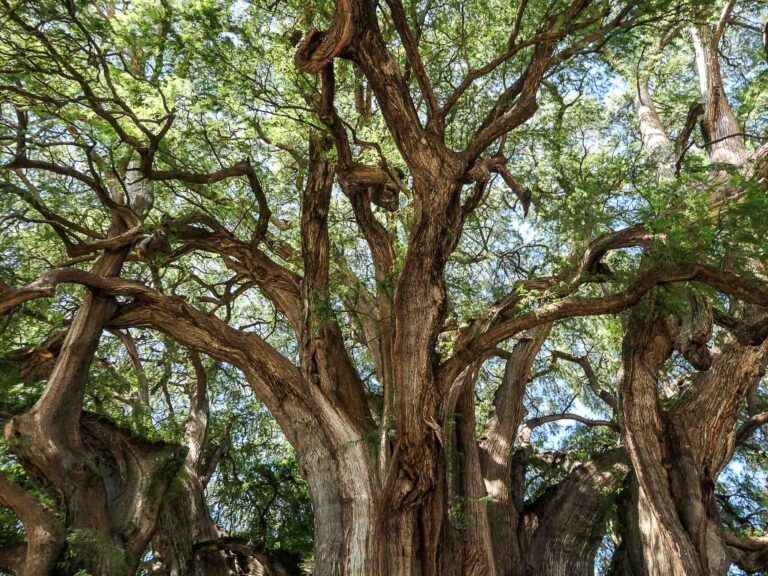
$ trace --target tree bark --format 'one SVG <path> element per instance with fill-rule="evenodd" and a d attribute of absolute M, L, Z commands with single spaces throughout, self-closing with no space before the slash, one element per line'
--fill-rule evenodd
<path fill-rule="evenodd" d="M 520 523 L 523 511 L 524 483 L 523 463 L 513 461 L 515 454 L 514 446 L 518 428 L 526 415 L 523 400 L 534 360 L 549 334 L 552 325 L 546 324 L 533 330 L 516 345 L 506 360 L 503 380 L 494 398 L 488 424 L 480 442 L 483 477 L 489 499 L 488 508 L 496 567 L 500 576 L 510 575 L 522 556 L 521 529 Z M 526 458 L 525 453 L 518 453 L 517 458 Z"/>
<path fill-rule="evenodd" d="M 623 481 L 629 470 L 628 459 L 623 449 L 615 448 L 578 467 L 564 480 L 544 494 L 525 511 L 526 552 L 523 562 L 524 568 L 519 574 L 545 574 L 553 576 L 590 576 L 594 574 L 595 557 L 605 532 L 605 521 L 612 501 L 605 495 L 614 491 Z"/>
<path fill-rule="evenodd" d="M 708 24 L 702 24 L 691 28 L 690 32 L 694 46 L 700 89 L 705 104 L 703 124 L 704 137 L 711 162 L 740 166 L 748 156 L 742 130 L 725 92 L 717 50 L 720 38 L 715 35 Z"/>
<path fill-rule="evenodd" d="M 54 512 L 40 502 L 23 488 L 11 480 L 4 471 L 0 471 L 0 504 L 8 507 L 17 515 L 25 529 L 28 543 L 10 549 L 6 547 L 0 555 L 0 569 L 6 569 L 20 576 L 48 576 L 56 573 L 56 565 L 65 546 L 65 533 L 61 522 Z"/>
<path fill-rule="evenodd" d="M 209 408 L 207 389 L 208 375 L 197 352 L 189 351 L 196 377 L 195 387 L 189 392 L 190 408 L 185 428 L 183 445 L 187 450 L 184 461 L 163 503 L 163 507 L 157 522 L 156 538 L 157 548 L 169 576 L 227 576 L 231 573 L 225 557 L 218 548 L 199 550 L 195 546 L 200 542 L 217 540 L 220 535 L 209 514 L 205 500 L 204 485 L 206 472 L 204 468 L 205 451 L 208 444 Z"/>

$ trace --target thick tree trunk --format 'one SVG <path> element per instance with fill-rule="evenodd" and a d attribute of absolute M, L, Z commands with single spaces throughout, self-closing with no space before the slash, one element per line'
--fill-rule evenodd
<path fill-rule="evenodd" d="M 75 565 L 96 574 L 132 574 L 141 560 L 153 533 L 163 494 L 180 463 L 177 447 L 143 441 L 99 418 L 82 412 L 90 366 L 104 328 L 118 308 L 114 298 L 86 289 L 81 305 L 68 328 L 43 394 L 27 413 L 14 417 L 6 428 L 6 439 L 33 476 L 54 487 L 61 497 L 70 550 L 74 553 Z M 113 240 L 139 222 L 142 215 L 152 202 L 147 182 L 131 180 L 135 175 L 130 171 L 127 187 L 115 183 L 110 190 L 114 202 L 131 206 L 130 219 L 127 210 L 114 214 L 107 236 Z M 129 244 L 112 250 L 106 250 L 95 262 L 92 272 L 100 277 L 114 277 L 119 275 L 130 249 Z"/>
<path fill-rule="evenodd" d="M 666 430 L 658 395 L 658 373 L 672 352 L 672 340 L 662 319 L 646 308 L 633 315 L 623 346 L 623 364 L 619 379 L 619 411 L 623 434 L 641 492 L 650 508 L 648 517 L 655 529 L 651 531 L 642 528 L 641 532 L 652 539 L 644 549 L 645 565 L 659 571 L 660 575 L 688 576 L 702 575 L 706 573 L 699 550 L 681 521 L 672 492 L 672 483 L 666 470 L 672 464 L 674 456 L 664 441 Z M 656 556 L 663 559 L 668 568 L 661 568 Z M 640 520 L 645 519 L 644 508 L 641 508 Z"/>
<path fill-rule="evenodd" d="M 61 492 L 66 512 L 66 525 L 68 530 L 77 530 L 83 545 L 83 565 L 95 572 L 113 572 L 117 575 L 126 571 L 125 558 L 115 551 L 122 551 L 122 543 L 117 540 L 111 526 L 107 489 L 97 471 L 98 465 L 92 454 L 83 448 L 79 423 L 90 364 L 101 336 L 101 330 L 117 308 L 113 298 L 100 296 L 88 291 L 66 334 L 60 353 L 42 396 L 29 412 L 13 419 L 6 431 L 6 439 L 35 472 L 53 485 Z M 127 252 L 123 249 L 120 253 L 103 255 L 94 267 L 94 272 L 104 276 L 118 275 Z M 24 442 L 14 440 L 24 438 Z"/>
<path fill-rule="evenodd" d="M 617 447 L 578 467 L 563 481 L 545 493 L 526 511 L 525 522 L 526 544 L 522 570 L 517 571 L 522 576 L 528 574 L 545 574 L 549 576 L 590 576 L 594 574 L 595 557 L 605 532 L 604 521 L 608 514 L 611 503 L 606 494 L 613 492 L 623 481 L 629 470 L 628 460 L 624 450 Z"/>
<path fill-rule="evenodd" d="M 648 316 L 643 324 L 636 316 L 628 330 L 624 345 L 624 364 L 619 386 L 622 428 L 635 471 L 620 507 L 624 533 L 614 572 L 618 574 L 727 574 L 731 561 L 713 496 L 716 478 L 733 453 L 736 421 L 742 403 L 765 370 L 766 346 L 748 346 L 730 335 L 721 335 L 720 345 L 709 351 L 707 343 L 711 337 L 712 316 L 711 305 L 700 306 L 701 297 L 690 294 L 687 316 L 677 319 Z M 738 122 L 725 94 L 717 51 L 722 29 L 716 32 L 708 24 L 700 24 L 691 29 L 704 112 L 702 128 L 711 162 L 739 166 L 747 160 L 747 149 Z M 638 83 L 638 111 L 645 148 L 664 176 L 668 172 L 666 154 L 657 153 L 672 147 L 644 83 Z M 694 372 L 670 409 L 662 410 L 658 401 L 657 374 L 674 346 L 699 372 Z M 765 317 L 757 307 L 737 307 L 736 315 L 751 323 Z M 729 188 L 721 185 L 714 190 L 712 201 L 720 201 Z"/>

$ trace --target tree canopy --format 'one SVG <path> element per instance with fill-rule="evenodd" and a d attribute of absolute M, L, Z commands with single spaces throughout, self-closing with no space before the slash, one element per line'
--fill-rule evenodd
<path fill-rule="evenodd" d="M 768 347 L 768 9 L 761 0 L 312 0 L 0 0 L 0 422 L 0 573 L 26 575 L 245 575 L 390 576 L 529 575 L 691 576 L 768 573 L 768 388 L 764 379 Z"/>

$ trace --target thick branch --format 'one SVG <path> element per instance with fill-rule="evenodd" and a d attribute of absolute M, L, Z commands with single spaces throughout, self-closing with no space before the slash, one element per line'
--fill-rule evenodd
<path fill-rule="evenodd" d="M 562 413 L 542 416 L 527 420 L 519 434 L 520 441 L 522 446 L 530 445 L 531 437 L 533 430 L 538 427 L 545 424 L 562 420 L 571 420 L 585 425 L 591 427 L 603 426 L 618 430 L 618 424 L 610 420 L 592 419 L 573 413 Z"/>
<path fill-rule="evenodd" d="M 656 285 L 676 282 L 695 281 L 704 283 L 718 290 L 750 303 L 765 305 L 768 301 L 768 288 L 763 285 L 743 278 L 732 273 L 704 265 L 682 264 L 678 265 L 663 265 L 649 269 L 624 291 L 609 296 L 598 298 L 581 298 L 575 297 L 565 298 L 542 305 L 532 312 L 502 320 L 476 336 L 465 341 L 456 350 L 453 356 L 441 366 L 441 377 L 448 377 L 464 366 L 474 358 L 490 350 L 503 340 L 531 327 L 566 318 L 614 313 L 628 308 L 638 303 L 645 293 Z"/>
<path fill-rule="evenodd" d="M 736 445 L 740 445 L 745 441 L 759 428 L 768 423 L 768 412 L 763 412 L 752 416 L 749 418 L 737 429 L 735 441 Z"/>
<path fill-rule="evenodd" d="M 5 472 L 0 469 L 0 504 L 8 507 L 18 516 L 27 534 L 27 541 L 26 552 L 19 572 L 21 576 L 45 576 L 53 574 L 58 556 L 64 545 L 64 531 L 58 518 L 53 512 L 23 488 L 11 480 Z"/>

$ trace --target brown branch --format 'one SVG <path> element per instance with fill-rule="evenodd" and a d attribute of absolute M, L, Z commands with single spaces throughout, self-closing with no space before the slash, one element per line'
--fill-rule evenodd
<path fill-rule="evenodd" d="M 726 329 L 733 334 L 740 343 L 746 346 L 752 346 L 761 345 L 768 336 L 768 319 L 761 320 L 751 323 L 721 311 L 714 306 L 712 310 L 715 323 Z"/>
<path fill-rule="evenodd" d="M 111 328 L 122 328 L 136 326 L 149 326 L 162 330 L 184 344 L 243 370 L 261 385 L 264 396 L 274 398 L 283 394 L 278 388 L 283 385 L 290 386 L 297 390 L 303 389 L 303 379 L 298 369 L 280 353 L 254 333 L 247 333 L 236 330 L 214 315 L 200 311 L 182 299 L 168 296 L 137 282 L 113 277 L 103 277 L 84 271 L 66 268 L 48 271 L 37 280 L 19 289 L 6 289 L 5 293 L 10 292 L 9 297 L 0 292 L 0 316 L 12 308 L 11 304 L 52 295 L 59 283 L 75 283 L 83 285 L 97 293 L 134 298 L 134 303 L 122 306 L 110 322 Z"/>
<path fill-rule="evenodd" d="M 592 419 L 573 413 L 561 413 L 538 417 L 527 420 L 519 434 L 520 441 L 523 446 L 530 444 L 531 436 L 534 429 L 545 424 L 562 420 L 571 420 L 585 425 L 591 427 L 598 427 L 602 426 L 609 427 L 618 431 L 619 427 L 613 420 Z"/>
<path fill-rule="evenodd" d="M 476 158 L 492 143 L 499 137 L 520 125 L 532 117 L 536 110 L 538 89 L 550 64 L 550 60 L 555 51 L 555 42 L 551 40 L 541 42 L 535 46 L 533 53 L 526 69 L 521 75 L 499 98 L 496 104 L 486 117 L 474 135 L 472 140 L 463 153 L 464 157 L 469 160 Z"/>
<path fill-rule="evenodd" d="M 552 360 L 562 359 L 576 364 L 580 366 L 586 375 L 588 383 L 593 392 L 607 404 L 616 411 L 617 407 L 617 400 L 615 396 L 602 388 L 589 360 L 588 356 L 578 357 L 562 351 L 556 350 L 552 352 Z"/>
<path fill-rule="evenodd" d="M 385 121 L 406 163 L 413 169 L 433 175 L 460 172 L 461 168 L 456 156 L 446 148 L 438 133 L 429 133 L 424 130 L 410 91 L 397 63 L 390 53 L 379 28 L 375 2 L 368 0 L 353 2 L 346 0 L 337 0 L 335 22 L 349 18 L 357 29 L 349 40 L 350 48 L 348 56 L 356 63 L 365 76 L 376 98 Z M 310 69 L 316 73 L 332 60 L 326 57 L 317 57 Z M 312 33 L 297 51 L 297 56 L 302 54 L 303 47 L 313 45 Z M 301 67 L 306 59 L 301 57 L 297 63 Z"/>
<path fill-rule="evenodd" d="M 242 242 L 215 219 L 206 214 L 196 213 L 185 218 L 172 221 L 168 225 L 170 229 L 176 232 L 180 241 L 189 249 L 196 249 L 220 255 L 226 266 L 243 277 L 251 279 L 286 318 L 295 329 L 302 323 L 300 288 L 301 277 L 272 259 L 259 249 L 254 249 L 251 243 Z"/>
<path fill-rule="evenodd" d="M 468 363 L 492 349 L 501 341 L 534 326 L 567 318 L 615 313 L 633 306 L 653 287 L 662 284 L 690 281 L 702 282 L 718 290 L 750 303 L 766 305 L 768 301 L 768 287 L 743 278 L 735 274 L 705 265 L 680 264 L 658 266 L 643 273 L 636 281 L 623 291 L 605 297 L 591 298 L 567 297 L 544 304 L 531 312 L 501 320 L 475 336 L 457 343 L 453 356 L 442 364 L 441 371 L 442 377 L 449 379 L 459 373 Z"/>
<path fill-rule="evenodd" d="M 391 210 L 396 209 L 399 204 L 398 188 L 386 171 L 377 166 L 365 165 L 354 162 L 351 148 L 346 130 L 334 107 L 335 83 L 333 68 L 329 65 L 322 71 L 321 106 L 321 117 L 333 136 L 339 160 L 337 170 L 342 190 L 349 199 L 352 205 L 356 222 L 369 247 L 376 272 L 377 281 L 382 282 L 390 274 L 394 261 L 394 248 L 389 233 L 374 215 L 369 203 L 378 197 L 378 203 Z M 381 200 L 387 200 L 387 196 L 394 196 L 389 204 Z"/>
<path fill-rule="evenodd" d="M 352 39 L 355 26 L 358 22 L 356 16 L 358 2 L 351 0 L 337 0 L 334 18 L 331 28 L 324 32 L 313 28 L 299 46 L 294 57 L 295 65 L 302 71 L 314 74 L 319 72 L 346 48 Z"/>
<path fill-rule="evenodd" d="M 397 32 L 400 37 L 404 47 L 408 61 L 415 74 L 421 92 L 427 104 L 428 118 L 434 117 L 437 112 L 437 104 L 429 78 L 422 62 L 417 42 L 414 37 L 408 23 L 404 8 L 401 0 L 387 0 Z"/>
<path fill-rule="evenodd" d="M 515 194 L 522 205 L 524 216 L 527 216 L 531 201 L 532 194 L 530 190 L 517 181 L 506 166 L 506 160 L 501 156 L 494 159 L 490 166 L 490 170 L 500 175 L 511 191 Z"/>
<path fill-rule="evenodd" d="M 733 556 L 735 564 L 748 573 L 754 573 L 763 570 L 768 563 L 768 537 L 749 537 L 737 535 L 725 529 L 723 532 L 728 551 Z"/>
<path fill-rule="evenodd" d="M 309 176 L 302 196 L 301 217 L 301 249 L 304 266 L 304 277 L 302 283 L 302 298 L 304 323 L 299 331 L 301 364 L 306 380 L 319 388 L 338 405 L 342 406 L 355 416 L 365 421 L 370 415 L 363 394 L 364 386 L 344 344 L 343 336 L 331 308 L 329 284 L 330 266 L 330 244 L 328 230 L 328 217 L 334 177 L 334 167 L 325 157 L 325 152 L 331 145 L 330 141 L 319 134 L 311 135 L 309 157 Z"/>
<path fill-rule="evenodd" d="M 698 119 L 704 112 L 704 102 L 698 102 L 691 105 L 683 128 L 681 132 L 678 136 L 675 143 L 675 150 L 676 156 L 675 173 L 679 174 L 682 168 L 682 165 L 687 152 L 695 142 L 691 143 L 691 135 L 697 124 Z"/>
<path fill-rule="evenodd" d="M 739 445 L 746 441 L 757 429 L 768 423 L 768 412 L 763 412 L 752 416 L 749 418 L 737 429 L 735 439 L 735 444 Z"/>
<path fill-rule="evenodd" d="M 302 573 L 296 561 L 296 565 L 278 558 L 276 554 L 255 541 L 244 538 L 232 537 L 223 537 L 218 539 L 196 542 L 195 551 L 216 550 L 227 550 L 248 557 L 254 558 L 264 569 L 266 576 L 298 576 Z"/>

